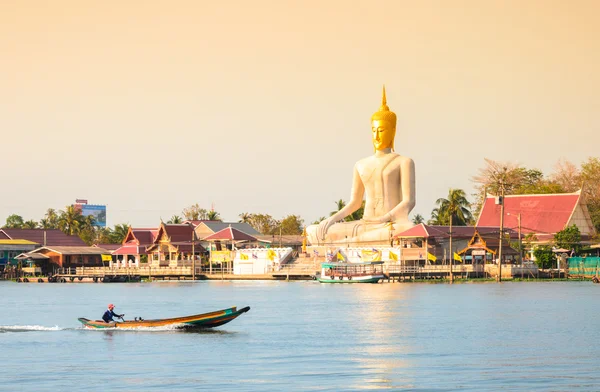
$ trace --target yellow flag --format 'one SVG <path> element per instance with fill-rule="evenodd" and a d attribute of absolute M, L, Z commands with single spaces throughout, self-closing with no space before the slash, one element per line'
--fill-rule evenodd
<path fill-rule="evenodd" d="M 432 261 L 436 261 L 437 259 L 438 258 L 434 255 L 428 252 L 427 256 L 428 260 Z"/>
<path fill-rule="evenodd" d="M 108 254 L 102 254 L 101 256 L 101 260 L 104 261 L 110 261 L 112 260 L 112 256 Z"/>
<path fill-rule="evenodd" d="M 337 256 L 337 260 L 340 261 L 345 261 L 344 257 L 341 253 L 341 252 L 338 251 Z"/>
<path fill-rule="evenodd" d="M 389 259 L 394 261 L 398 261 L 398 255 L 394 252 L 390 251 L 389 254 Z"/>
<path fill-rule="evenodd" d="M 462 262 L 462 260 L 460 256 L 455 252 L 454 253 L 454 260 L 459 261 L 457 262 Z"/>
<path fill-rule="evenodd" d="M 243 260 L 248 260 L 249 258 L 247 254 L 241 253 L 240 255 L 240 259 Z"/>
<path fill-rule="evenodd" d="M 276 255 L 276 254 L 273 250 L 269 249 L 267 252 L 267 258 L 272 261 L 273 261 Z"/>

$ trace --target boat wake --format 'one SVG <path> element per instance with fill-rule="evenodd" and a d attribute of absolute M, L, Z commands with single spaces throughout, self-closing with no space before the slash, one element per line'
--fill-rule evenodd
<path fill-rule="evenodd" d="M 45 331 L 61 331 L 66 329 L 57 326 L 50 327 L 38 325 L 11 325 L 7 326 L 0 326 L 0 333 L 21 332 Z"/>
<path fill-rule="evenodd" d="M 114 327 L 116 328 L 89 328 L 84 326 L 79 328 L 80 329 L 88 331 L 106 332 L 108 331 L 115 332 L 113 331 L 126 332 L 161 332 L 176 331 L 180 331 L 185 329 L 185 324 L 175 324 L 171 325 L 152 327 L 144 327 L 122 328 Z"/>

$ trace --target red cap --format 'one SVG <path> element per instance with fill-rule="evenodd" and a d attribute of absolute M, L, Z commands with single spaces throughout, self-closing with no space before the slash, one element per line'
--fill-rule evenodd
<path fill-rule="evenodd" d="M 109 304 L 108 307 L 108 309 L 110 309 L 114 308 L 114 305 L 113 304 Z"/>

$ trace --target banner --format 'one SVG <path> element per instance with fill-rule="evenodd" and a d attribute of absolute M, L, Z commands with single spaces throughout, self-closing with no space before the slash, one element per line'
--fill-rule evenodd
<path fill-rule="evenodd" d="M 428 260 L 433 261 L 437 261 L 437 257 L 434 255 L 428 252 L 427 255 Z"/>
<path fill-rule="evenodd" d="M 104 261 L 108 261 L 108 262 L 112 261 L 112 256 L 108 254 L 102 254 L 101 256 L 101 260 Z"/>
<path fill-rule="evenodd" d="M 212 251 L 211 256 L 211 260 L 214 262 L 222 262 L 231 261 L 231 252 L 229 251 Z"/>
<path fill-rule="evenodd" d="M 361 257 L 362 261 L 368 262 L 377 261 L 381 261 L 381 254 L 378 250 L 374 249 L 370 250 L 362 250 L 362 254 Z"/>

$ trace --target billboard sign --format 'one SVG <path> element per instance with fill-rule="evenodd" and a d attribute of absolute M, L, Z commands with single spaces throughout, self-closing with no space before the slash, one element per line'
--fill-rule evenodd
<path fill-rule="evenodd" d="M 95 219 L 94 226 L 101 227 L 106 227 L 106 205 L 96 205 L 82 204 L 81 207 L 81 212 L 83 216 L 93 215 Z"/>

